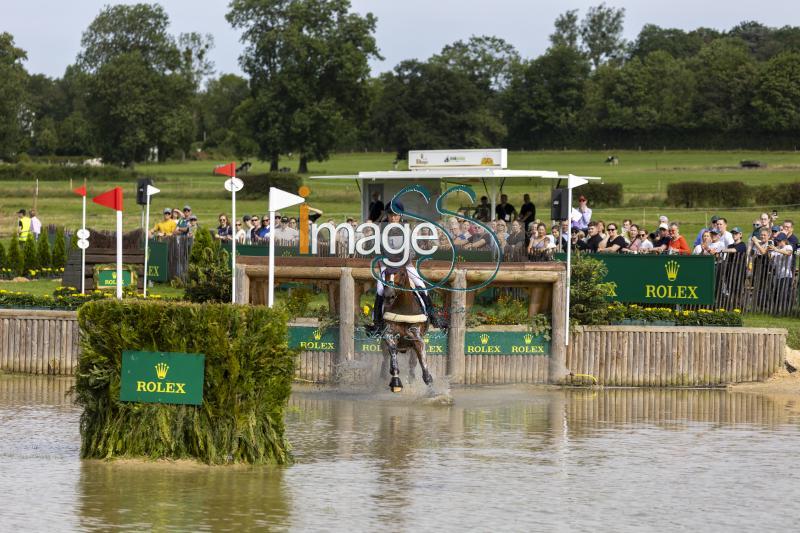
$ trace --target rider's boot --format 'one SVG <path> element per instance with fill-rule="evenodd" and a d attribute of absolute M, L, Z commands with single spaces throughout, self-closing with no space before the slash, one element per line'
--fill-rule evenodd
<path fill-rule="evenodd" d="M 366 330 L 368 334 L 375 335 L 379 333 L 384 329 L 383 306 L 384 299 L 383 295 L 376 294 L 373 310 L 373 323 L 371 326 L 367 326 Z"/>
<path fill-rule="evenodd" d="M 449 325 L 445 319 L 437 313 L 430 297 L 426 292 L 420 291 L 420 295 L 425 305 L 427 315 L 431 326 L 440 329 L 446 329 Z"/>

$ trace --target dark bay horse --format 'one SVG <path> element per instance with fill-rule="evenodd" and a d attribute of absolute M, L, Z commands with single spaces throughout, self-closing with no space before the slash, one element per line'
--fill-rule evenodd
<path fill-rule="evenodd" d="M 428 325 L 428 318 L 420 300 L 414 291 L 396 289 L 384 282 L 383 292 L 384 298 L 383 316 L 386 326 L 381 335 L 384 358 L 388 355 L 390 366 L 390 389 L 394 392 L 401 392 L 403 387 L 399 374 L 397 358 L 399 351 L 413 350 L 422 369 L 423 380 L 429 387 L 434 381 L 428 368 L 424 338 Z M 405 267 L 397 269 L 385 269 L 382 280 L 398 287 L 411 287 Z M 416 364 L 413 354 L 410 354 L 409 364 L 412 377 Z"/>

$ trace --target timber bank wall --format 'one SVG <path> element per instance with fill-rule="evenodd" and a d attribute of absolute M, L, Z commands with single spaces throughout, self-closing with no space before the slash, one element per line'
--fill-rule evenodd
<path fill-rule="evenodd" d="M 615 386 L 712 386 L 767 379 L 783 364 L 786 334 L 783 329 L 689 327 L 593 326 L 575 328 L 563 359 L 568 373 L 593 375 L 602 384 Z M 435 330 L 428 339 L 429 359 L 434 377 L 447 375 L 453 384 L 470 385 L 551 382 L 555 343 L 527 333 L 522 326 L 492 326 L 459 331 L 450 330 L 448 336 L 437 337 Z M 50 375 L 72 375 L 76 367 L 80 349 L 76 312 L 25 310 L 0 310 L 0 371 Z M 289 342 L 299 349 L 296 378 L 317 383 L 333 383 L 341 374 L 341 369 L 375 367 L 381 360 L 380 346 L 358 332 L 322 331 L 314 321 L 293 323 Z"/>

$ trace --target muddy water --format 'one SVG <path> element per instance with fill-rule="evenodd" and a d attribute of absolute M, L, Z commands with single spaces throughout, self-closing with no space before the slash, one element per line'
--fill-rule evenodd
<path fill-rule="evenodd" d="M 429 406 L 413 396 L 296 391 L 286 420 L 297 463 L 287 468 L 218 467 L 130 462 L 83 462 L 79 460 L 78 410 L 63 396 L 72 382 L 66 379 L 0 376 L 0 528 L 4 531 L 50 531 L 125 528 L 133 530 L 303 530 L 394 531 L 599 530 L 777 530 L 797 527 L 796 506 L 800 498 L 800 396 L 774 396 L 718 391 L 494 389 L 455 391 L 453 406 Z"/>

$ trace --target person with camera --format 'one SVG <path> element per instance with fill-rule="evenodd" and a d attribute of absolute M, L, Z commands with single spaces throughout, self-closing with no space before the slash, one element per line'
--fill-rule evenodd
<path fill-rule="evenodd" d="M 770 237 L 770 227 L 761 227 L 756 235 L 751 237 L 751 252 L 756 256 L 764 256 L 768 254 L 769 250 L 769 246 L 773 243 Z"/>

